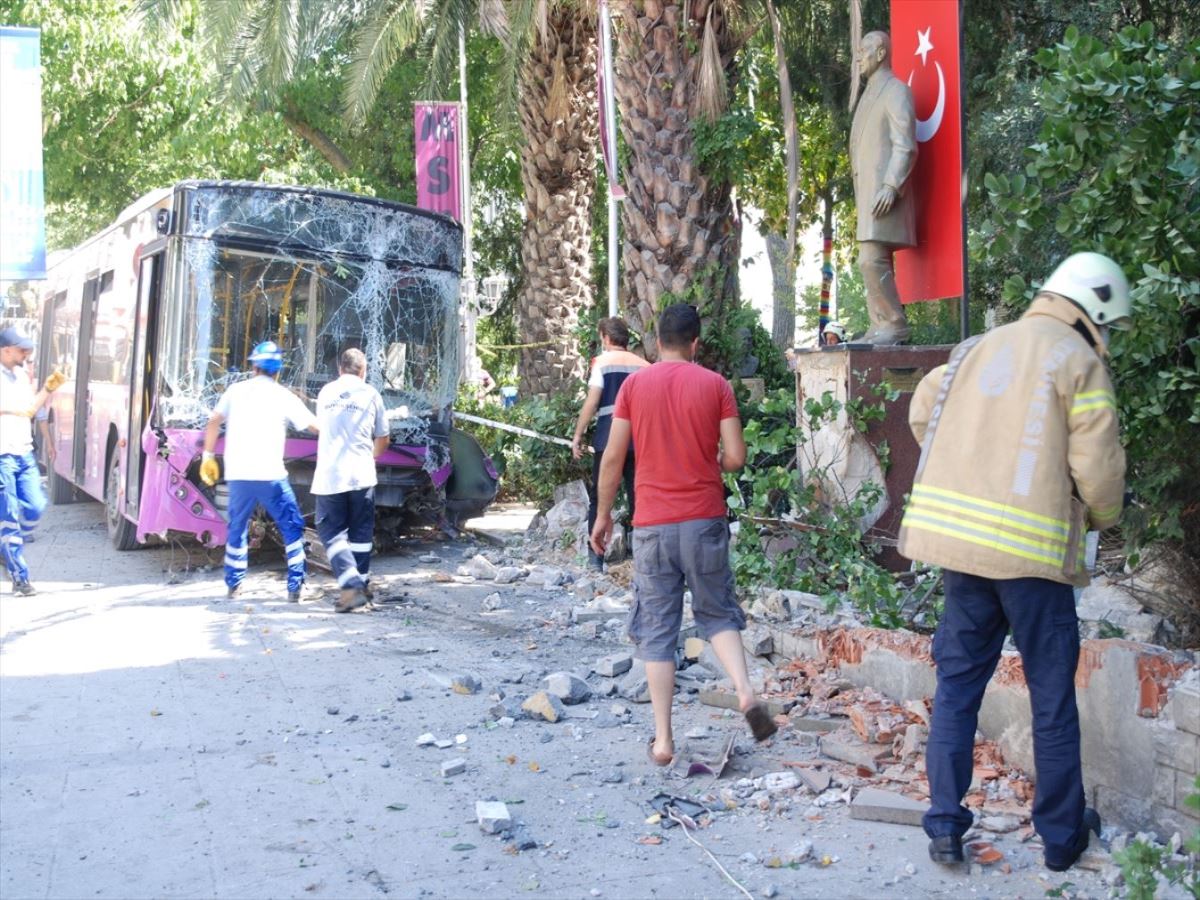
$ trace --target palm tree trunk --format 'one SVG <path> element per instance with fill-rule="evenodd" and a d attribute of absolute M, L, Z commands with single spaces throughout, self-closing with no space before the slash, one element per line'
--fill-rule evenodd
<path fill-rule="evenodd" d="M 645 335 L 648 354 L 657 351 L 651 333 L 660 298 L 667 292 L 677 295 L 697 282 L 709 316 L 718 315 L 727 304 L 737 303 L 737 265 L 740 233 L 735 224 L 730 183 L 713 181 L 702 170 L 695 150 L 691 128 L 699 90 L 699 76 L 706 23 L 713 29 L 725 74 L 731 76 L 734 50 L 723 0 L 615 0 L 612 7 L 617 14 L 616 97 L 620 106 L 620 125 L 628 153 L 624 172 L 628 197 L 623 206 L 624 229 L 623 256 L 627 317 L 632 328 Z"/>
<path fill-rule="evenodd" d="M 783 352 L 794 345 L 796 312 L 795 301 L 795 268 L 792 255 L 788 251 L 789 243 L 786 236 L 767 231 L 764 235 L 767 249 L 767 254 L 772 274 L 773 295 L 772 342 Z"/>
<path fill-rule="evenodd" d="M 578 388 L 583 369 L 577 346 L 576 330 L 580 312 L 592 302 L 591 209 L 595 190 L 598 113 L 596 101 L 596 18 L 568 3 L 552 3 L 548 11 L 546 31 L 537 36 L 522 74 L 519 108 L 525 141 L 520 160 L 527 212 L 520 250 L 526 279 L 517 301 L 517 321 L 523 347 L 519 363 L 520 391 L 523 396 L 549 396 Z"/>

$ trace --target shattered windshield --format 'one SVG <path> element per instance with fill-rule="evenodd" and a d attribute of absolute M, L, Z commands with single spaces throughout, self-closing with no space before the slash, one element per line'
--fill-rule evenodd
<path fill-rule="evenodd" d="M 349 347 L 360 348 L 368 358 L 367 380 L 382 393 L 395 439 L 424 445 L 430 420 L 440 419 L 453 401 L 458 379 L 457 307 L 460 289 L 455 253 L 461 253 L 461 235 L 451 223 L 388 205 L 335 195 L 284 193 L 275 188 L 198 189 L 191 202 L 173 288 L 165 297 L 160 414 L 164 426 L 202 426 L 226 385 L 248 376 L 247 356 L 260 341 L 274 340 L 285 353 L 280 382 L 313 404 L 321 387 L 337 377 L 338 356 Z"/>

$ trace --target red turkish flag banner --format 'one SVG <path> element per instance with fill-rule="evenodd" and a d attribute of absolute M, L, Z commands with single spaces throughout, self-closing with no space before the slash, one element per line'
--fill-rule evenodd
<path fill-rule="evenodd" d="M 916 247 L 897 251 L 894 257 L 898 292 L 903 303 L 963 296 L 964 287 L 964 206 L 967 194 L 963 155 L 963 125 L 960 86 L 960 0 L 891 0 L 892 67 L 896 76 L 911 86 L 916 114 L 917 162 L 907 190 L 912 191 L 916 204 Z"/>

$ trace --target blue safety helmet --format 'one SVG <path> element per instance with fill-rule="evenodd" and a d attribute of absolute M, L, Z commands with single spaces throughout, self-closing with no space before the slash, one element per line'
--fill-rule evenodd
<path fill-rule="evenodd" d="M 282 367 L 283 355 L 277 344 L 272 341 L 265 341 L 255 347 L 248 360 L 253 366 L 269 374 L 273 375 L 279 372 Z"/>

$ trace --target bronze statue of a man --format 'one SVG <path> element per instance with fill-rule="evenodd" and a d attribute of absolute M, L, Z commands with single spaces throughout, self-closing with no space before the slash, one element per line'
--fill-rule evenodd
<path fill-rule="evenodd" d="M 891 40 L 885 32 L 874 31 L 864 35 L 858 48 L 861 70 L 868 80 L 854 112 L 850 138 L 850 158 L 857 210 L 857 239 L 859 243 L 859 265 L 865 284 L 871 328 L 858 340 L 880 345 L 900 344 L 909 338 L 909 327 L 896 286 L 893 262 L 894 250 L 916 245 L 914 198 L 906 186 L 916 162 L 917 148 L 914 104 L 910 88 L 893 74 L 891 67 Z"/>

